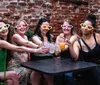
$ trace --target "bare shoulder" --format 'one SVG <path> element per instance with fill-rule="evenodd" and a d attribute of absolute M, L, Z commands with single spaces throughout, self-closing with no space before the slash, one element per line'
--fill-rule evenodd
<path fill-rule="evenodd" d="M 15 34 L 12 36 L 12 40 L 15 41 L 23 39 L 19 34 Z M 24 36 L 25 39 L 27 39 L 27 36 Z"/>
<path fill-rule="evenodd" d="M 79 39 L 78 35 L 74 34 L 76 35 L 72 35 L 70 39 L 70 42 L 73 43 L 77 40 Z"/>
<path fill-rule="evenodd" d="M 78 47 L 79 49 L 80 47 L 78 40 L 76 40 L 73 45 Z M 79 40 L 80 40 L 80 39 L 79 38 Z"/>
<path fill-rule="evenodd" d="M 96 37 L 100 37 L 100 34 L 99 33 L 95 33 Z"/>
<path fill-rule="evenodd" d="M 60 33 L 59 36 L 62 36 L 60 37 L 64 36 L 64 33 Z"/>
<path fill-rule="evenodd" d="M 57 37 L 57 39 L 62 38 L 64 36 L 63 33 L 60 33 Z"/>
<path fill-rule="evenodd" d="M 77 34 L 75 34 L 70 37 L 78 39 L 81 37 Z"/>
<path fill-rule="evenodd" d="M 99 33 L 95 33 L 97 42 L 100 44 L 100 34 Z"/>
<path fill-rule="evenodd" d="M 16 38 L 20 37 L 20 35 L 19 34 L 15 34 L 11 37 L 15 39 Z"/>

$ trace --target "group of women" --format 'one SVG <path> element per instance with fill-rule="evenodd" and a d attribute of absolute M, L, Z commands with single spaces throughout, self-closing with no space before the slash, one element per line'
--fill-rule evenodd
<path fill-rule="evenodd" d="M 49 49 L 44 47 L 44 42 L 49 43 L 53 42 L 53 37 L 50 33 L 50 29 L 52 29 L 51 25 L 50 27 L 50 23 L 49 19 L 43 18 L 41 18 L 38 22 L 37 26 L 34 32 L 34 35 L 31 36 L 31 40 L 33 41 L 29 41 L 28 38 L 25 33 L 29 30 L 27 22 L 22 18 L 14 24 L 14 33 L 11 37 L 9 34 L 10 33 L 9 28 L 10 28 L 9 24 L 3 23 L 5 22 L 0 22 L 0 80 L 6 80 L 7 85 L 27 85 L 27 83 L 30 79 L 31 84 L 34 85 L 39 85 L 41 76 L 41 74 L 37 72 L 21 67 L 20 64 L 22 62 L 26 62 L 30 60 L 30 53 L 41 53 L 45 54 L 49 52 Z M 87 62 L 91 62 L 99 64 L 100 60 L 100 52 L 99 54 L 100 46 L 100 34 L 99 34 L 95 32 L 96 26 L 96 16 L 91 14 L 87 16 L 86 20 L 82 23 L 80 24 L 81 36 L 80 36 L 77 34 L 73 34 L 73 26 L 71 25 L 71 21 L 67 20 L 64 20 L 63 24 L 61 26 L 63 32 L 58 35 L 56 39 L 56 44 L 61 44 L 59 43 L 64 42 L 66 43 L 65 48 L 60 51 L 56 50 L 55 51 L 55 56 L 61 55 L 61 57 L 67 58 L 71 58 L 75 60 L 82 60 Z M 92 70 L 88 72 L 90 73 L 91 71 L 91 76 L 92 74 L 97 84 L 100 85 L 100 80 L 99 82 L 100 76 L 99 77 L 100 72 L 100 68 L 99 67 L 97 68 Z M 52 76 L 44 75 L 44 79 L 45 79 L 48 85 L 53 85 L 52 80 Z M 6 68 L 6 64 L 3 62 L 6 62 L 6 59 L 7 61 L 7 71 Z M 7 57 L 7 59 L 5 58 Z M 4 72 L 5 70 L 6 72 Z M 6 75 L 4 74 L 6 73 Z"/>

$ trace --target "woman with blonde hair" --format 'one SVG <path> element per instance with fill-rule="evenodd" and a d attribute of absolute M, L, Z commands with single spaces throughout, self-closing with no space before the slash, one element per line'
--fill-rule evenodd
<path fill-rule="evenodd" d="M 46 53 L 47 49 L 44 48 L 39 46 L 40 45 L 37 45 L 30 41 L 28 41 L 27 36 L 26 37 L 25 33 L 28 29 L 28 25 L 26 21 L 21 18 L 21 19 L 18 20 L 15 25 L 15 30 L 14 31 L 15 35 L 14 33 L 13 36 L 11 38 L 11 43 L 17 46 L 23 46 L 28 48 L 29 49 L 34 49 L 33 53 Z M 9 63 L 8 64 L 8 68 L 6 68 L 10 71 L 15 71 L 19 76 L 20 85 L 26 85 L 27 84 L 29 75 L 31 75 L 31 74 L 30 70 L 29 70 L 25 68 L 20 66 L 20 63 L 29 61 L 30 59 L 30 52 L 32 51 L 26 51 L 22 52 L 12 51 L 12 57 Z M 40 49 L 37 49 L 38 48 Z"/>

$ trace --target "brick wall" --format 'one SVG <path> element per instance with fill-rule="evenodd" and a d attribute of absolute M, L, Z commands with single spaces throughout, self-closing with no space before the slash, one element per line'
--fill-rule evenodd
<path fill-rule="evenodd" d="M 96 15 L 97 19 L 97 27 L 99 34 L 100 32 L 100 0 L 91 0 L 90 4 L 89 2 L 89 7 L 90 13 L 94 13 Z"/>
<path fill-rule="evenodd" d="M 41 17 L 45 17 L 50 18 L 52 26 L 53 26 L 53 30 L 51 30 L 52 33 L 55 37 L 55 39 L 57 35 L 62 31 L 60 25 L 61 27 L 61 25 L 63 21 L 63 19 L 64 19 L 68 18 L 72 20 L 72 23 L 76 32 L 78 32 L 78 31 L 80 28 L 79 24 L 82 22 L 87 15 L 89 13 L 93 13 L 97 15 L 97 28 L 100 28 L 100 0 L 0 0 L 0 15 L 5 21 L 9 21 L 10 24 L 14 24 L 12 23 L 20 18 L 20 16 L 26 15 L 26 18 L 29 24 L 30 28 L 30 29 L 34 31 L 35 28 L 38 20 Z"/>

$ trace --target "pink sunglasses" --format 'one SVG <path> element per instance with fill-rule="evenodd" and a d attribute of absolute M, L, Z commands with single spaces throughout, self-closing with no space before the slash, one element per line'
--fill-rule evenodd
<path fill-rule="evenodd" d="M 67 25 L 62 25 L 60 26 L 64 29 L 72 29 L 74 27 L 72 25 L 66 26 Z"/>

